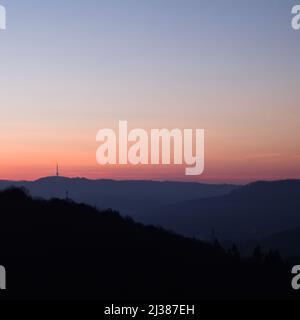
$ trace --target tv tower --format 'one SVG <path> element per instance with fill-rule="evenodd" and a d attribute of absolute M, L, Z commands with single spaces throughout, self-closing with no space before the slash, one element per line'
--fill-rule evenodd
<path fill-rule="evenodd" d="M 56 176 L 59 177 L 59 167 L 57 162 L 56 171 Z"/>

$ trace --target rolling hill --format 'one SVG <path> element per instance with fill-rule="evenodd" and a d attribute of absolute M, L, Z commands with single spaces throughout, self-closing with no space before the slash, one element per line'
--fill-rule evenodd
<path fill-rule="evenodd" d="M 155 209 L 159 207 L 182 201 L 190 200 L 196 198 L 203 198 L 221 195 L 228 193 L 237 186 L 231 185 L 214 185 L 197 183 L 141 181 L 92 180 L 81 178 L 48 177 L 33 181 L 10 181 L 0 180 L 0 191 L 10 186 L 24 187 L 35 197 L 41 197 L 46 199 L 55 198 L 65 199 L 67 195 L 71 199 L 77 202 L 81 202 L 95 206 L 102 209 L 111 208 L 118 210 L 124 215 L 128 215 L 143 219 L 143 214 L 146 209 Z"/>
<path fill-rule="evenodd" d="M 260 181 L 244 186 L 222 185 L 211 185 L 195 183 L 170 182 L 136 181 L 92 180 L 77 178 L 50 177 L 31 182 L 0 181 L 0 190 L 12 185 L 25 187 L 33 196 L 48 199 L 55 197 L 62 199 L 68 198 L 78 202 L 89 204 L 101 209 L 112 208 L 117 210 L 124 216 L 129 216 L 146 225 L 156 225 L 185 236 L 212 242 L 216 237 L 225 244 L 237 243 L 242 248 L 246 247 L 248 242 L 266 244 L 266 248 L 281 249 L 283 255 L 289 252 L 293 253 L 298 252 L 293 241 L 282 240 L 286 245 L 281 244 L 277 241 L 263 241 L 269 237 L 300 226 L 300 180 L 294 180 L 272 181 L 273 182 Z"/>
<path fill-rule="evenodd" d="M 247 241 L 262 238 L 300 225 L 300 180 L 284 180 L 286 181 L 262 182 L 256 182 L 236 189 L 225 195 L 203 199 L 198 199 L 180 202 L 162 207 L 151 215 L 145 215 L 150 220 L 142 222 L 149 223 L 153 223 L 175 231 L 181 234 L 209 240 L 216 237 L 220 240 L 229 241 Z"/>
<path fill-rule="evenodd" d="M 120 215 L 112 211 L 99 211 L 92 207 L 84 204 L 77 204 L 69 200 L 54 199 L 50 200 L 33 200 L 25 191 L 18 189 L 10 189 L 0 193 L 0 216 L 1 222 L 0 245 L 0 264 L 5 266 L 7 273 L 7 290 L 1 295 L 0 299 L 17 300 L 50 300 L 91 299 L 96 300 L 125 299 L 184 299 L 189 298 L 194 300 L 248 298 L 262 299 L 279 298 L 294 298 L 290 285 L 290 267 L 276 257 L 256 255 L 249 259 L 242 259 L 235 253 L 227 253 L 219 246 L 185 238 L 154 227 L 146 227 Z"/>

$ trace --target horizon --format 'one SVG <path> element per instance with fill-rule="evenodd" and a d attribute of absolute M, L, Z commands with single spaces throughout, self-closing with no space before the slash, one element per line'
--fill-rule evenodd
<path fill-rule="evenodd" d="M 143 179 L 125 179 L 103 178 L 89 178 L 82 176 L 73 176 L 73 177 L 58 175 L 60 176 L 52 175 L 47 176 L 42 176 L 38 178 L 30 180 L 18 180 L 2 179 L 0 176 L 0 181 L 9 182 L 36 182 L 38 181 L 52 178 L 57 179 L 61 179 L 76 180 L 74 179 L 93 181 L 101 181 L 124 182 L 150 182 L 173 183 L 192 183 L 207 185 L 225 185 L 240 186 L 244 186 L 249 185 L 254 183 L 275 182 L 298 181 L 300 181 L 300 179 L 294 178 L 286 178 L 270 180 L 260 179 L 247 182 L 243 183 L 225 182 L 216 183 L 214 182 L 191 181 L 173 180 L 165 180 Z"/>

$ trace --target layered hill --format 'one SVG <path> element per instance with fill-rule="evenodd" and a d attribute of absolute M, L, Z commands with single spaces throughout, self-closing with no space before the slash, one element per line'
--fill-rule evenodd
<path fill-rule="evenodd" d="M 99 211 L 92 207 L 84 204 L 77 204 L 69 200 L 33 200 L 25 191 L 18 189 L 10 189 L 0 193 L 0 218 L 1 222 L 0 245 L 0 262 L 7 270 L 7 289 L 0 299 L 98 299 L 102 300 L 115 299 L 212 299 L 293 297 L 293 293 L 290 287 L 290 268 L 274 255 L 270 255 L 264 258 L 256 254 L 252 259 L 240 259 L 236 252 L 226 253 L 218 244 L 212 245 L 179 236 L 154 227 L 146 227 L 120 215 L 112 211 Z"/>

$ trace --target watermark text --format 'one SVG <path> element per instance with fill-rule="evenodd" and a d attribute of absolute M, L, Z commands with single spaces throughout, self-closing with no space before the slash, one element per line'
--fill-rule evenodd
<path fill-rule="evenodd" d="M 300 30 L 300 5 L 294 5 L 292 9 L 292 13 L 293 17 L 291 23 L 293 29 L 296 30 Z"/>
<path fill-rule="evenodd" d="M 6 8 L 2 5 L 0 5 L 0 30 L 6 30 Z"/>
<path fill-rule="evenodd" d="M 4 267 L 0 265 L 0 290 L 5 290 L 6 288 L 6 271 Z"/>
<path fill-rule="evenodd" d="M 203 173 L 204 169 L 204 129 L 196 129 L 194 135 L 192 129 L 174 129 L 170 130 L 166 129 L 151 129 L 149 134 L 146 130 L 138 128 L 128 131 L 128 121 L 119 121 L 119 131 L 117 135 L 113 129 L 101 129 L 97 134 L 96 141 L 101 143 L 96 153 L 96 158 L 99 165 L 113 165 L 117 164 L 121 165 L 125 165 L 129 164 L 134 165 L 160 165 L 171 165 L 169 164 L 179 165 L 186 164 L 185 175 L 199 175 Z"/>

